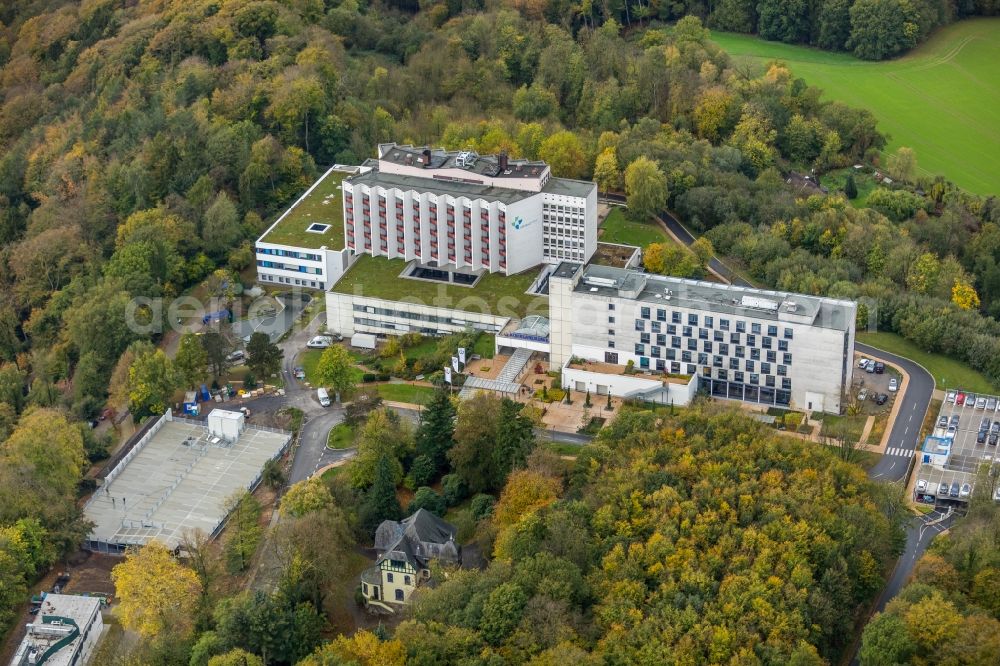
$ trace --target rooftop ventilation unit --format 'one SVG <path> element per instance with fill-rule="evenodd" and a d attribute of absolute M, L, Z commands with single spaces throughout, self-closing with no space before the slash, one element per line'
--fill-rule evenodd
<path fill-rule="evenodd" d="M 588 276 L 584 278 L 584 283 L 592 286 L 603 287 L 615 287 L 617 283 L 616 280 L 609 278 L 604 278 L 593 276 Z"/>
<path fill-rule="evenodd" d="M 478 154 L 473 151 L 461 151 L 456 159 L 456 165 L 465 168 L 472 167 L 478 159 Z"/>
<path fill-rule="evenodd" d="M 787 302 L 784 304 L 784 308 L 787 313 L 793 313 L 797 312 L 798 308 L 797 304 L 793 302 Z"/>
<path fill-rule="evenodd" d="M 779 307 L 779 303 L 772 300 L 745 295 L 741 299 L 740 304 L 744 307 L 762 309 L 770 311 L 777 311 Z"/>

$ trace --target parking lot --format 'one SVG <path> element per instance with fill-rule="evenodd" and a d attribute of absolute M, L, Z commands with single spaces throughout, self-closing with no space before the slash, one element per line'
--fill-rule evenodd
<path fill-rule="evenodd" d="M 942 505 L 965 505 L 975 487 L 977 473 L 983 463 L 997 463 L 1000 437 L 1000 397 L 976 395 L 961 391 L 948 391 L 936 418 L 933 433 L 919 448 L 916 470 L 915 498 L 923 503 Z"/>
<path fill-rule="evenodd" d="M 852 400 L 857 400 L 862 414 L 877 414 L 883 412 L 888 412 L 896 396 L 901 376 L 897 370 L 891 366 L 877 362 L 865 363 L 862 367 L 862 362 L 871 360 L 860 354 L 856 354 L 854 376 L 851 393 Z"/>

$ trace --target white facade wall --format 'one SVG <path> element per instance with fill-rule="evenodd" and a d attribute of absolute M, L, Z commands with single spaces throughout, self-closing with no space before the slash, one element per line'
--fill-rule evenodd
<path fill-rule="evenodd" d="M 573 338 L 573 289 L 579 277 L 563 277 L 553 274 L 549 279 L 549 316 L 550 366 L 559 367 L 565 364 L 572 354 Z"/>
<path fill-rule="evenodd" d="M 543 247 L 543 258 L 548 263 L 558 263 L 562 261 L 585 262 L 595 253 L 597 244 L 597 191 L 595 187 L 586 198 L 573 196 L 552 194 L 547 192 L 542 194 L 542 214 L 544 226 Z"/>
<path fill-rule="evenodd" d="M 346 246 L 354 252 L 452 266 L 461 269 L 515 274 L 542 263 L 556 264 L 564 260 L 585 262 L 594 254 L 597 242 L 597 187 L 586 197 L 565 196 L 546 193 L 534 194 L 513 202 L 437 194 L 413 189 L 387 188 L 344 180 L 343 197 Z"/>
<path fill-rule="evenodd" d="M 590 391 L 593 396 L 611 395 L 617 397 L 633 397 L 652 391 L 660 390 L 664 393 L 657 401 L 665 403 L 671 403 L 677 406 L 687 406 L 697 393 L 697 379 L 693 376 L 691 381 L 684 384 L 663 381 L 655 377 L 640 375 L 623 375 L 603 373 L 565 366 L 561 374 L 562 386 L 578 392 Z"/>
<path fill-rule="evenodd" d="M 499 332 L 508 321 L 507 317 L 444 308 L 401 301 L 393 301 L 333 292 L 327 292 L 327 328 L 346 337 L 359 333 L 382 335 L 399 335 L 413 331 L 429 335 L 457 333 L 471 328 L 492 333 Z"/>
<path fill-rule="evenodd" d="M 324 290 L 335 284 L 358 256 L 349 250 L 309 249 L 258 241 L 255 248 L 257 265 L 258 281 L 267 285 L 291 285 Z"/>
<path fill-rule="evenodd" d="M 505 243 L 512 219 L 507 207 L 501 202 L 392 188 L 374 187 L 345 181 L 343 198 L 346 245 L 359 253 L 452 266 L 473 271 L 482 269 L 492 272 L 516 273 L 523 269 L 513 267 L 515 263 L 508 265 Z M 540 263 L 540 259 L 524 267 L 529 268 Z"/>

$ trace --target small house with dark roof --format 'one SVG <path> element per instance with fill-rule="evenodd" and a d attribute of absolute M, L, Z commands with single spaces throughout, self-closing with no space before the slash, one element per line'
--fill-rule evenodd
<path fill-rule="evenodd" d="M 445 564 L 458 566 L 461 561 L 461 547 L 455 542 L 456 528 L 427 510 L 420 509 L 411 516 L 401 521 L 383 521 L 375 532 L 375 549 L 378 554 L 377 562 L 362 573 L 362 593 L 369 605 L 393 612 L 399 604 L 406 604 L 417 586 L 429 580 L 431 559 Z"/>

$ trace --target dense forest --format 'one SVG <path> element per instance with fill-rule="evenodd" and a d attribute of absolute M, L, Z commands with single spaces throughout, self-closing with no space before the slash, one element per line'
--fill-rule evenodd
<path fill-rule="evenodd" d="M 413 664 L 469 663 L 594 664 L 819 664 L 833 662 L 850 640 L 856 611 L 880 589 L 883 572 L 901 545 L 900 522 L 906 514 L 898 488 L 870 483 L 858 466 L 841 462 L 832 450 L 778 437 L 773 431 L 731 411 L 708 408 L 674 416 L 647 411 L 625 412 L 583 451 L 567 475 L 530 460 L 526 471 L 511 475 L 492 514 L 495 559 L 484 572 L 461 572 L 420 597 L 412 620 L 403 623 L 396 632 Z"/>

